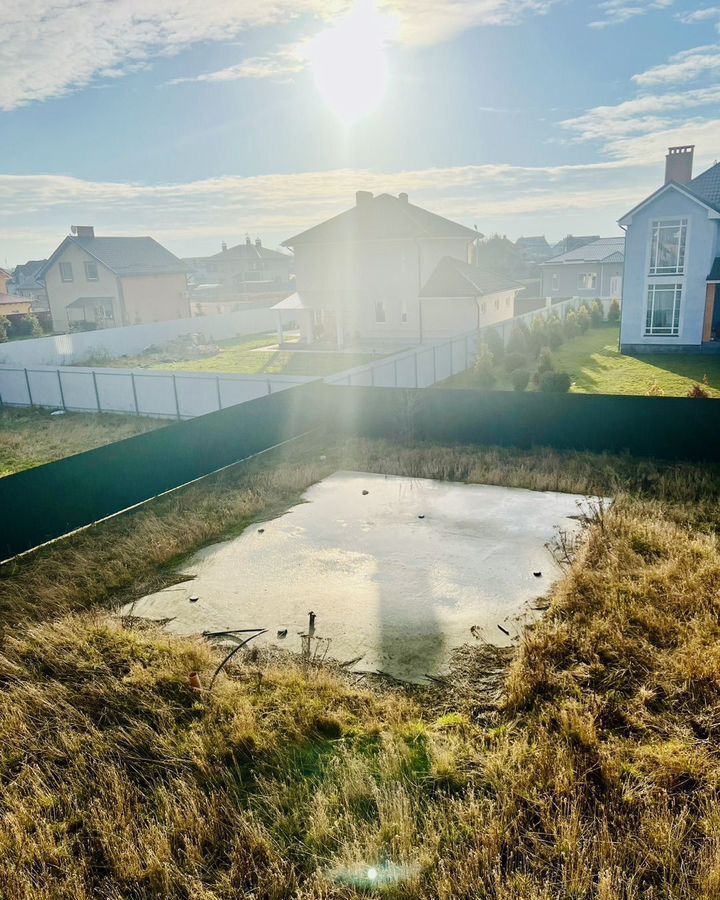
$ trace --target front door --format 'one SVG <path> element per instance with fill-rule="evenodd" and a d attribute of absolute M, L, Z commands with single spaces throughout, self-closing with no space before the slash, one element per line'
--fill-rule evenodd
<path fill-rule="evenodd" d="M 620 299 L 622 290 L 622 276 L 612 276 L 610 279 L 610 297 L 614 299 Z"/>

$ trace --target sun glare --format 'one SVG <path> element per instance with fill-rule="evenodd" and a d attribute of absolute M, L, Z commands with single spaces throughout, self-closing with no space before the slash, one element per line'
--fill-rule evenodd
<path fill-rule="evenodd" d="M 395 28 L 395 22 L 390 16 L 380 14 L 372 0 L 358 0 L 349 14 L 321 33 L 310 43 L 308 54 L 316 85 L 321 95 L 330 108 L 346 125 L 350 125 L 372 112 L 379 106 L 385 96 L 389 75 L 386 46 Z"/>

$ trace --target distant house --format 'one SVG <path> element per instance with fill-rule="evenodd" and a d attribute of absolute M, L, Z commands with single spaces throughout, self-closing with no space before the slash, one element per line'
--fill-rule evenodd
<path fill-rule="evenodd" d="M 541 265 L 541 296 L 556 299 L 565 299 L 571 297 L 579 297 L 607 299 L 622 298 L 622 289 L 625 239 L 621 236 L 617 237 L 601 238 L 551 258 Z"/>
<path fill-rule="evenodd" d="M 596 241 L 600 239 L 600 235 L 588 235 L 580 236 L 568 235 L 553 246 L 551 256 L 555 256 L 563 254 L 579 248 L 585 245 Z"/>
<path fill-rule="evenodd" d="M 665 183 L 621 218 L 618 222 L 626 231 L 625 272 L 621 327 L 621 347 L 628 352 L 653 351 L 720 352 L 720 299 L 717 286 L 720 282 L 720 162 L 692 178 L 694 146 L 670 147 L 666 159 Z"/>
<path fill-rule="evenodd" d="M 11 280 L 12 276 L 8 271 L 0 267 L 0 294 L 6 294 L 8 291 L 8 284 Z"/>
<path fill-rule="evenodd" d="M 47 262 L 44 258 L 43 260 L 31 260 L 15 267 L 8 288 L 10 293 L 19 296 L 32 299 L 32 308 L 35 313 L 49 313 L 49 307 L 46 288 L 44 282 L 38 278 L 38 274 Z"/>
<path fill-rule="evenodd" d="M 96 237 L 92 226 L 75 226 L 71 235 L 67 236 L 38 272 L 37 277 L 43 279 L 46 286 L 54 331 L 112 327 L 189 317 L 185 267 L 180 260 L 151 237 Z"/>
<path fill-rule="evenodd" d="M 12 322 L 15 317 L 26 315 L 31 312 L 31 301 L 8 293 L 2 292 L 0 295 L 0 317 L 8 318 Z"/>
<path fill-rule="evenodd" d="M 553 250 L 547 241 L 544 235 L 537 236 L 519 237 L 515 243 L 515 246 L 520 253 L 524 262 L 531 264 L 536 264 L 544 261 L 553 255 Z"/>
<path fill-rule="evenodd" d="M 193 300 L 204 300 L 231 301 L 252 299 L 262 294 L 286 293 L 290 290 L 293 265 L 293 256 L 263 246 L 260 237 L 252 241 L 248 235 L 244 242 L 229 248 L 223 242 L 221 252 L 210 256 L 188 258 L 184 260 L 189 273 Z"/>
<path fill-rule="evenodd" d="M 338 348 L 356 343 L 373 346 L 414 344 L 473 329 L 481 325 L 513 316 L 513 298 L 521 286 L 506 276 L 498 276 L 469 264 L 472 246 L 480 236 L 478 232 L 410 203 L 407 194 L 392 195 L 358 191 L 354 207 L 285 241 L 282 245 L 293 249 L 295 257 L 296 292 L 276 305 L 281 324 L 293 320 L 299 324 L 303 342 L 322 340 Z"/>

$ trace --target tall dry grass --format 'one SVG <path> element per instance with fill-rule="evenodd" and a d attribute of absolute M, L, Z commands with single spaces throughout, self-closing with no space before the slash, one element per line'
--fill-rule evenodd
<path fill-rule="evenodd" d="M 573 454 L 401 446 L 365 441 L 334 448 L 305 445 L 305 458 L 274 460 L 276 483 L 259 460 L 257 470 L 225 475 L 210 487 L 192 539 L 212 539 L 212 513 L 266 515 L 271 503 L 286 504 L 307 480 L 341 467 L 617 495 L 618 500 L 589 526 L 586 541 L 555 591 L 546 617 L 525 634 L 494 713 L 472 689 L 443 715 L 420 694 L 362 690 L 338 672 L 248 655 L 207 695 L 190 692 L 186 676 L 196 669 L 206 685 L 218 659 L 205 643 L 125 628 L 97 612 L 69 615 L 6 633 L 0 664 L 0 895 L 12 898 L 168 897 L 347 898 L 365 895 L 428 900 L 442 898 L 649 900 L 709 900 L 720 896 L 720 561 L 717 533 L 718 473 L 706 469 Z M 157 551 L 114 571 L 119 582 L 189 549 L 179 530 Z M 122 523 L 117 519 L 69 543 L 78 570 Z M 17 590 L 25 578 L 45 590 L 59 545 L 42 553 L 40 575 L 27 560 L 10 577 Z M 194 487 L 185 497 L 164 498 L 190 516 L 199 499 Z M 80 589 L 49 610 L 56 615 L 83 602 Z M 112 598 L 112 580 L 96 576 L 96 600 Z M 119 548 L 138 553 L 130 526 Z"/>

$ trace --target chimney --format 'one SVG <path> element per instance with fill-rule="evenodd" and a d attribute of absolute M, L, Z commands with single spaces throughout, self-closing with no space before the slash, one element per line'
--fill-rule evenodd
<path fill-rule="evenodd" d="M 681 184 L 687 184 L 692 178 L 692 173 L 694 149 L 694 145 L 682 146 L 670 147 L 666 156 L 665 183 L 674 182 Z"/>
<path fill-rule="evenodd" d="M 372 192 L 359 190 L 361 191 L 356 191 L 356 206 L 360 206 L 364 204 L 369 203 L 373 198 Z"/>
<path fill-rule="evenodd" d="M 398 198 L 401 202 L 408 203 L 408 195 L 406 192 L 402 192 L 398 194 Z"/>
<path fill-rule="evenodd" d="M 226 251 L 227 249 L 227 243 L 224 241 L 222 241 L 221 245 L 221 249 L 222 251 Z"/>
<path fill-rule="evenodd" d="M 94 226 L 76 225 L 71 225 L 71 232 L 72 234 L 82 238 L 94 238 Z"/>
<path fill-rule="evenodd" d="M 250 234 L 246 234 L 246 245 L 249 246 L 251 245 L 251 239 L 249 235 Z"/>
<path fill-rule="evenodd" d="M 258 236 L 255 240 L 255 247 L 259 249 L 261 248 L 261 240 Z"/>

